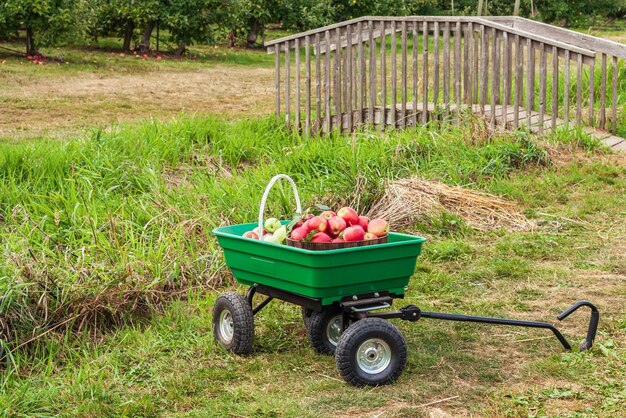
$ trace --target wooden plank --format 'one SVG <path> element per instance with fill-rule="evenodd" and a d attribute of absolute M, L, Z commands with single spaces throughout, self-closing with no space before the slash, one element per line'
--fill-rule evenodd
<path fill-rule="evenodd" d="M 479 40 L 477 35 L 476 37 L 476 28 L 471 31 L 472 35 L 473 49 L 472 59 L 473 65 L 473 79 L 472 83 L 473 93 L 473 99 L 472 103 L 478 103 L 479 97 Z M 472 25 L 474 29 L 478 25 L 473 25 Z"/>
<path fill-rule="evenodd" d="M 285 101 L 286 105 L 286 124 L 288 128 L 291 124 L 290 116 L 291 118 L 290 111 L 290 89 L 291 91 L 290 84 L 290 53 L 291 51 L 288 47 L 285 52 L 285 61 L 286 71 L 285 75 L 286 87 L 286 97 Z"/>
<path fill-rule="evenodd" d="M 315 41 L 314 50 L 318 51 L 315 55 L 316 79 L 316 121 L 319 122 L 322 120 L 321 99 L 322 95 L 321 84 L 321 63 L 319 51 L 320 37 L 319 32 L 315 36 Z"/>
<path fill-rule="evenodd" d="M 362 22 L 359 22 L 357 27 L 358 33 L 359 44 L 358 48 L 359 62 L 359 93 L 360 95 L 358 99 L 359 107 L 359 123 L 362 124 L 364 123 L 364 117 L 363 113 L 366 106 L 367 90 L 366 62 L 365 48 L 364 41 L 362 30 Z"/>
<path fill-rule="evenodd" d="M 533 110 L 534 94 L 534 77 L 535 65 L 534 52 L 531 40 L 527 39 L 526 45 L 527 59 L 527 65 L 526 69 L 527 73 L 526 88 L 526 105 L 527 109 L 526 116 L 526 125 L 529 129 L 531 125 L 531 115 Z"/>
<path fill-rule="evenodd" d="M 601 66 L 601 78 L 600 101 L 600 129 L 606 129 L 606 93 L 607 71 L 607 55 L 602 53 Z"/>
<path fill-rule="evenodd" d="M 570 96 L 570 52 L 566 49 L 565 53 L 564 84 L 564 97 L 563 101 L 564 111 L 564 124 L 567 129 L 569 126 L 569 110 L 570 104 L 569 100 Z"/>
<path fill-rule="evenodd" d="M 547 61 L 545 48 L 545 44 L 541 44 L 539 51 L 540 58 L 539 69 L 540 76 L 539 95 L 539 121 L 540 119 L 539 131 L 542 135 L 544 124 L 543 124 L 546 107 L 546 99 L 547 77 Z M 553 87 L 554 90 L 554 84 Z"/>
<path fill-rule="evenodd" d="M 502 124 L 506 129 L 507 123 L 506 115 L 507 111 L 507 108 L 510 102 L 510 96 L 511 88 L 510 90 L 511 68 L 511 49 L 509 46 L 508 33 L 504 32 L 502 41 L 503 49 L 503 94 L 502 98 L 503 114 L 503 119 Z"/>
<path fill-rule="evenodd" d="M 515 68 L 515 78 L 514 101 L 514 129 L 518 129 L 519 125 L 519 113 L 521 101 L 522 92 L 522 88 L 523 80 L 522 82 L 523 70 L 523 56 L 521 40 L 519 35 L 515 35 L 515 59 L 516 63 Z"/>
<path fill-rule="evenodd" d="M 423 77 L 422 81 L 423 93 L 423 103 L 422 118 L 421 123 L 426 124 L 428 120 L 428 69 L 428 24 L 429 23 L 425 22 L 421 25 L 423 26 L 422 30 L 423 44 L 422 50 L 423 56 L 422 62 L 423 70 Z"/>
<path fill-rule="evenodd" d="M 348 115 L 347 120 L 347 124 L 346 128 L 350 133 L 353 129 L 352 96 L 353 81 L 352 72 L 352 46 L 348 46 L 346 50 L 346 80 L 347 100 L 345 103 L 345 109 Z M 351 38 L 352 25 L 348 25 L 346 28 L 346 36 Z"/>
<path fill-rule="evenodd" d="M 617 86 L 618 64 L 618 60 L 616 56 L 612 56 L 612 105 L 611 109 L 612 117 L 612 125 L 611 130 L 614 134 L 616 132 L 617 116 L 617 93 L 618 95 Z"/>
<path fill-rule="evenodd" d="M 325 53 L 324 56 L 324 103 L 325 101 L 324 110 L 325 133 L 330 133 L 331 129 L 331 103 L 330 90 L 331 86 L 330 79 L 330 53 Z M 330 32 L 326 31 L 324 35 L 326 42 L 330 42 Z"/>
<path fill-rule="evenodd" d="M 311 115 L 311 71 L 310 48 L 311 48 L 310 41 L 310 37 L 306 35 L 305 40 L 305 120 L 304 131 L 306 136 L 310 135 Z"/>
<path fill-rule="evenodd" d="M 559 73 L 559 65 L 558 58 L 559 56 L 557 47 L 552 46 L 552 62 L 553 66 L 552 71 L 552 94 L 551 127 L 554 131 L 557 127 L 558 107 L 558 95 Z M 545 104 L 545 97 L 544 102 Z"/>
<path fill-rule="evenodd" d="M 380 124 L 380 128 L 382 132 L 386 127 L 386 113 L 387 115 L 386 106 L 386 100 L 387 96 L 386 85 L 386 73 L 387 75 L 386 66 L 386 37 L 382 37 L 381 40 L 381 111 L 382 109 Z M 379 21 L 380 31 L 384 33 L 386 24 L 386 21 Z"/>
<path fill-rule="evenodd" d="M 397 45 L 396 26 L 396 22 L 392 20 L 391 25 L 392 30 L 391 37 L 391 103 L 391 124 L 393 128 L 397 128 L 396 121 L 397 89 Z"/>
<path fill-rule="evenodd" d="M 464 101 L 468 106 L 471 102 L 471 98 L 470 91 L 471 91 L 470 84 L 470 69 L 469 62 L 470 38 L 470 34 L 471 26 L 467 24 L 464 34 L 464 52 L 463 63 L 464 67 L 463 88 L 463 93 Z"/>
<path fill-rule="evenodd" d="M 414 21 L 412 27 L 413 41 L 412 45 L 413 65 L 413 95 L 412 99 L 413 111 L 413 126 L 417 126 L 417 111 L 418 89 L 418 23 Z"/>
<path fill-rule="evenodd" d="M 301 94 L 300 71 L 301 64 L 300 60 L 300 39 L 295 39 L 296 47 L 294 51 L 295 57 L 295 93 L 296 97 L 295 104 L 295 129 L 299 132 L 301 127 L 300 122 L 300 114 L 301 106 L 300 98 Z"/>
<path fill-rule="evenodd" d="M 594 127 L 594 116 L 595 94 L 595 57 L 590 64 L 590 70 L 589 93 L 589 125 Z"/>
<path fill-rule="evenodd" d="M 461 55 L 460 51 L 461 47 L 461 23 L 457 21 L 454 36 L 454 101 L 457 106 L 461 104 Z"/>
<path fill-rule="evenodd" d="M 334 69 L 334 86 L 333 101 L 335 109 L 335 115 L 342 115 L 342 93 L 341 70 L 341 48 L 335 50 L 335 54 L 334 56 L 335 60 Z M 338 44 L 341 38 L 341 28 L 337 27 L 335 31 L 335 39 Z M 342 118 L 338 116 L 337 121 L 337 125 L 336 127 L 341 133 L 342 129 Z"/>
<path fill-rule="evenodd" d="M 407 84 L 407 22 L 402 22 L 401 35 L 401 47 L 402 51 L 401 60 L 401 76 L 402 80 L 401 85 L 401 97 L 402 101 L 401 108 L 401 126 L 404 127 L 406 126 Z"/>
<path fill-rule="evenodd" d="M 481 47 L 482 51 L 481 56 L 481 64 L 480 68 L 481 76 L 480 101 L 480 110 L 481 114 L 485 115 L 485 104 L 487 100 L 488 93 L 489 79 L 489 47 L 488 36 L 485 30 L 485 26 L 481 25 L 480 34 L 482 43 Z"/>
<path fill-rule="evenodd" d="M 496 124 L 496 116 L 495 107 L 498 102 L 499 97 L 500 81 L 499 72 L 500 74 L 500 54 L 498 40 L 498 35 L 496 29 L 492 29 L 491 34 L 492 32 L 492 71 L 491 98 L 490 102 L 491 106 L 491 124 L 494 125 Z"/>
<path fill-rule="evenodd" d="M 434 27 L 433 50 L 434 57 L 433 80 L 433 101 L 435 110 L 436 112 L 439 100 L 439 73 L 440 69 L 439 60 L 440 56 L 439 51 L 439 22 L 434 22 Z"/>
<path fill-rule="evenodd" d="M 527 19 L 519 18 L 515 18 L 515 27 L 533 34 L 553 39 L 558 40 L 564 43 L 605 54 L 619 56 L 626 58 L 626 45 L 616 42 L 593 36 L 588 35 L 581 33 Z"/>
<path fill-rule="evenodd" d="M 582 82 L 583 74 L 582 67 L 583 69 L 582 55 L 577 54 L 577 92 L 576 115 L 576 124 L 579 125 L 581 124 L 582 97 Z"/>
<path fill-rule="evenodd" d="M 275 87 L 276 95 L 275 99 L 276 109 L 276 118 L 277 122 L 280 122 L 280 56 L 279 47 L 277 44 L 275 47 L 276 51 L 275 58 Z"/>
<path fill-rule="evenodd" d="M 376 42 L 373 35 L 374 22 L 369 20 L 369 29 L 370 27 L 369 35 L 370 57 L 370 88 L 369 95 L 370 99 L 369 114 L 369 119 L 372 126 L 375 124 L 374 115 L 374 109 L 376 105 L 377 90 L 376 83 Z"/>
<path fill-rule="evenodd" d="M 444 26 L 443 35 L 443 45 L 444 49 L 443 54 L 443 100 L 445 108 L 444 116 L 448 114 L 450 107 L 450 75 L 451 71 L 450 56 L 450 23 L 446 22 Z"/>

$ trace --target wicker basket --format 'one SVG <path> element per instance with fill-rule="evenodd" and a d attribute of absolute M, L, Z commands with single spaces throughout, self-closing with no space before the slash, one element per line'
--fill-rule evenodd
<path fill-rule="evenodd" d="M 288 237 L 286 239 L 288 246 L 305 249 L 312 250 L 331 250 L 335 249 L 356 247 L 372 245 L 386 243 L 388 242 L 388 236 L 386 235 L 376 239 L 369 240 L 355 241 L 350 242 L 326 243 L 318 243 L 302 241 L 297 241 L 293 240 Z"/>

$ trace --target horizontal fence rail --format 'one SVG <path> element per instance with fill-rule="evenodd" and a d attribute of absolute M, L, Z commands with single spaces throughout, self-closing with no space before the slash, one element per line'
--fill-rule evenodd
<path fill-rule="evenodd" d="M 268 53 L 275 55 L 276 116 L 290 127 L 306 134 L 328 133 L 334 130 L 349 132 L 364 126 L 380 129 L 408 127 L 434 120 L 454 119 L 462 112 L 469 111 L 481 115 L 493 125 L 509 129 L 525 129 L 540 133 L 561 126 L 588 126 L 615 131 L 618 118 L 618 96 L 624 93 L 619 74 L 620 65 L 626 56 L 626 45 L 521 18 L 507 17 L 371 17 L 367 16 L 267 42 Z"/>

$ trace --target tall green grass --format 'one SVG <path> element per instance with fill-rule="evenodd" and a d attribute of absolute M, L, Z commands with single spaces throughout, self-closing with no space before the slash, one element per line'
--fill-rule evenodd
<path fill-rule="evenodd" d="M 0 289 L 4 345 L 13 348 L 33 336 L 51 329 L 80 331 L 120 324 L 130 315 L 158 309 L 162 303 L 192 287 L 214 287 L 229 279 L 210 230 L 221 225 L 255 220 L 261 195 L 266 182 L 277 173 L 287 173 L 296 179 L 304 203 L 324 202 L 334 206 L 349 203 L 364 211 L 382 195 L 386 180 L 414 175 L 488 190 L 517 170 L 550 163 L 544 150 L 521 133 L 476 138 L 473 125 L 436 127 L 431 124 L 402 132 L 377 133 L 363 132 L 350 136 L 336 134 L 327 138 L 300 138 L 271 120 L 225 122 L 210 118 L 184 118 L 169 123 L 153 121 L 104 132 L 96 129 L 88 137 L 62 142 L 50 141 L 0 146 Z M 288 189 L 272 198 L 267 213 L 289 217 L 294 208 Z M 433 230 L 445 229 L 449 223 L 434 219 Z"/>

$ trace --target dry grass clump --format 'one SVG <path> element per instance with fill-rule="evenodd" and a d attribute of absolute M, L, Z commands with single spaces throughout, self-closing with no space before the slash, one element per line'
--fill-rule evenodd
<path fill-rule="evenodd" d="M 370 209 L 369 217 L 380 217 L 386 219 L 396 228 L 409 227 L 420 221 L 427 221 L 434 216 L 439 216 L 444 213 L 456 215 L 472 227 L 478 230 L 484 231 L 502 228 L 513 230 L 530 230 L 536 225 L 524 216 L 513 202 L 507 201 L 497 196 L 486 193 L 457 186 L 452 187 L 437 181 L 431 181 L 414 177 L 406 179 L 400 179 L 389 183 L 383 198 Z"/>

